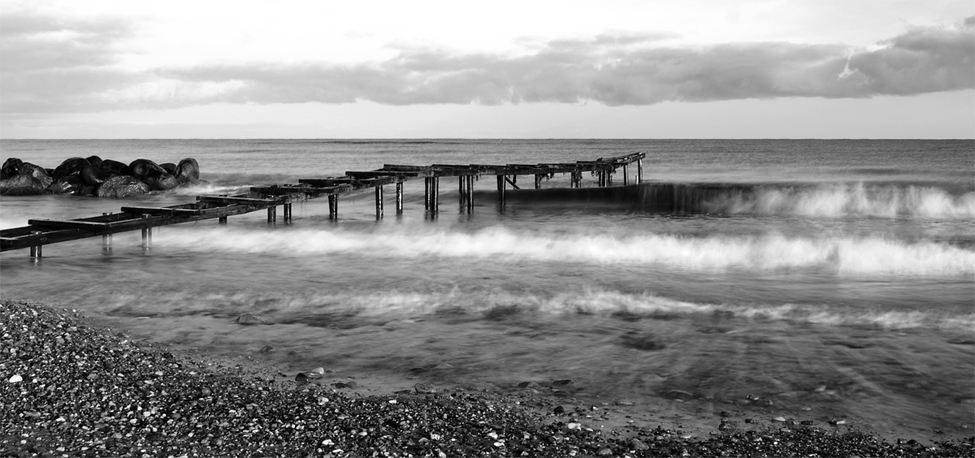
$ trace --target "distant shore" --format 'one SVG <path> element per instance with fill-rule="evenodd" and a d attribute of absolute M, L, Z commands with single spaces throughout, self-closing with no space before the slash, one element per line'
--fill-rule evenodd
<path fill-rule="evenodd" d="M 42 304 L 0 299 L 0 449 L 4 455 L 135 456 L 377 456 L 725 456 L 756 455 L 779 456 L 972 456 L 975 451 L 975 436 L 959 441 L 940 442 L 935 438 L 906 438 L 892 442 L 854 430 L 830 431 L 791 422 L 743 425 L 723 419 L 714 431 L 699 435 L 661 427 L 627 426 L 625 415 L 583 410 L 572 402 L 559 404 L 558 399 L 460 389 L 443 390 L 430 386 L 392 387 L 388 393 L 367 396 L 357 393 L 355 380 L 336 381 L 310 367 L 303 377 L 258 364 L 178 352 L 129 340 L 122 332 L 97 327 L 83 314 Z M 607 428 L 596 427 L 593 417 L 598 417 Z"/>

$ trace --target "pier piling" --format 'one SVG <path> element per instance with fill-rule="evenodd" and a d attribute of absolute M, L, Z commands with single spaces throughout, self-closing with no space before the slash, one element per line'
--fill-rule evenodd
<path fill-rule="evenodd" d="M 376 211 L 376 219 L 379 220 L 383 218 L 384 209 L 383 194 L 383 186 L 375 186 Z"/>
<path fill-rule="evenodd" d="M 399 180 L 396 184 L 396 211 L 397 215 L 401 215 L 403 212 L 403 203 L 404 198 L 403 193 L 403 182 Z"/>
<path fill-rule="evenodd" d="M 329 215 L 329 219 L 333 221 L 338 220 L 338 195 L 334 194 L 328 194 Z"/>
<path fill-rule="evenodd" d="M 151 215 L 147 214 L 143 214 L 141 218 L 145 221 L 145 225 L 142 229 L 142 248 L 150 248 L 151 244 L 151 227 L 149 223 Z"/>

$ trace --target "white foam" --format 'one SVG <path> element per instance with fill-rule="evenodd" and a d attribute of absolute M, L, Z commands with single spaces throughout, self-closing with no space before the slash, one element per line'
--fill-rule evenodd
<path fill-rule="evenodd" d="M 975 273 L 975 251 L 943 243 L 924 241 L 910 243 L 877 237 L 788 237 L 773 235 L 759 237 L 729 236 L 688 237 L 652 234 L 624 236 L 577 234 L 554 234 L 520 233 L 500 226 L 472 232 L 405 229 L 386 231 L 355 231 L 339 229 L 303 229 L 279 230 L 232 228 L 183 229 L 163 232 L 157 240 L 170 246 L 193 250 L 262 253 L 291 256 L 334 254 L 351 254 L 386 258 L 437 257 L 457 257 L 611 264 L 651 265 L 682 269 L 708 271 L 747 270 L 752 271 L 772 271 L 818 269 L 842 275 L 878 275 L 957 276 Z"/>
<path fill-rule="evenodd" d="M 753 193 L 735 193 L 706 201 L 702 205 L 705 211 L 713 213 L 736 214 L 758 214 L 769 215 L 786 214 L 813 217 L 829 217 L 862 216 L 887 218 L 904 217 L 964 219 L 975 219 L 975 193 L 969 192 L 956 197 L 939 187 L 879 185 L 868 185 L 858 183 L 823 185 L 811 188 L 799 187 L 757 187 Z"/>

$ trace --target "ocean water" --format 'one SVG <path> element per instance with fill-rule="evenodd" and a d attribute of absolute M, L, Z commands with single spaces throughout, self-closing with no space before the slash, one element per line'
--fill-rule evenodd
<path fill-rule="evenodd" d="M 287 183 L 398 164 L 493 164 L 571 162 L 645 151 L 643 184 L 597 188 L 595 177 L 583 176 L 583 189 L 566 189 L 570 177 L 555 175 L 537 190 L 508 191 L 505 208 L 499 208 L 493 175 L 476 182 L 474 212 L 465 212 L 454 179 L 442 179 L 438 215 L 424 212 L 422 180 L 406 183 L 404 213 L 396 216 L 389 191 L 384 219 L 376 220 L 373 192 L 341 197 L 338 222 L 329 221 L 326 198 L 295 203 L 293 223 L 268 225 L 264 211 L 232 218 L 225 227 L 214 221 L 155 228 L 151 248 L 142 248 L 139 232 L 115 235 L 110 250 L 97 238 L 46 246 L 42 260 L 33 263 L 25 249 L 0 253 L 0 283 L 3 297 L 39 300 L 86 311 L 154 342 L 221 355 L 248 355 L 271 364 L 300 368 L 327 367 L 336 376 L 373 376 L 515 392 L 519 382 L 571 379 L 569 394 L 597 405 L 624 399 L 647 411 L 667 412 L 671 421 L 705 418 L 720 411 L 827 421 L 836 418 L 882 433 L 943 437 L 972 435 L 975 428 L 975 148 L 973 141 L 777 140 L 64 140 L 2 140 L 0 161 L 13 156 L 51 169 L 68 157 L 96 155 L 125 162 L 144 157 L 160 163 L 191 157 L 198 159 L 205 185 L 134 198 L 108 199 L 53 195 L 0 198 L 0 228 L 23 226 L 31 218 L 77 218 L 119 210 L 121 206 L 164 206 L 194 201 L 195 195 L 244 192 L 251 186 Z M 268 324 L 244 327 L 233 322 L 241 313 L 259 314 Z"/>

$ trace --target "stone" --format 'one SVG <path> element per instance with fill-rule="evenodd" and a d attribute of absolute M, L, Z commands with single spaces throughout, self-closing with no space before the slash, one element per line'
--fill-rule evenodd
<path fill-rule="evenodd" d="M 420 383 L 414 384 L 414 390 L 419 394 L 432 394 L 437 393 L 438 390 L 434 387 L 430 385 Z"/>
<path fill-rule="evenodd" d="M 647 444 L 638 439 L 634 439 L 629 442 L 630 447 L 634 450 L 640 451 L 647 450 L 650 448 Z"/>
<path fill-rule="evenodd" d="M 99 197 L 105 197 L 122 198 L 132 196 L 144 195 L 150 192 L 149 186 L 137 179 L 127 175 L 119 175 L 106 179 L 98 188 L 95 194 Z"/>
<path fill-rule="evenodd" d="M 253 314 L 245 313 L 238 316 L 235 322 L 244 325 L 262 324 L 265 322 L 258 316 Z"/>
<path fill-rule="evenodd" d="M 21 375 L 17 374 L 16 374 L 12 376 L 8 379 L 9 384 L 10 383 L 18 383 L 22 381 L 23 379 Z"/>
<path fill-rule="evenodd" d="M 551 386 L 553 387 L 557 387 L 566 386 L 571 384 L 574 382 L 570 379 L 564 379 L 562 380 L 557 380 L 553 382 L 552 382 Z"/>

